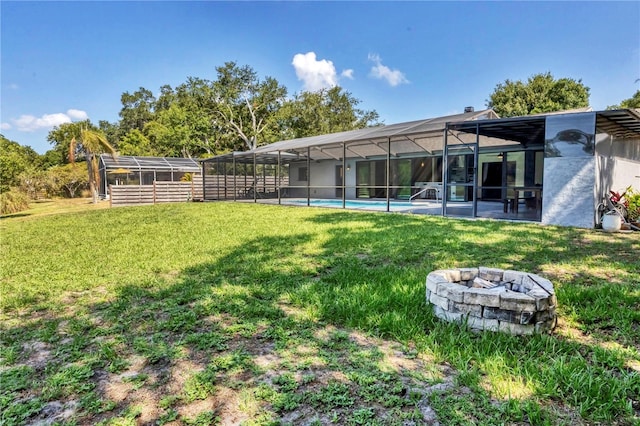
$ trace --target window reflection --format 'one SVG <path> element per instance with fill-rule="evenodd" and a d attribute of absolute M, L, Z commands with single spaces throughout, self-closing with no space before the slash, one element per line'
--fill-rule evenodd
<path fill-rule="evenodd" d="M 589 113 L 587 114 L 581 114 L 550 116 L 546 118 L 545 145 L 545 157 L 585 157 L 594 155 L 594 147 L 595 113 Z"/>

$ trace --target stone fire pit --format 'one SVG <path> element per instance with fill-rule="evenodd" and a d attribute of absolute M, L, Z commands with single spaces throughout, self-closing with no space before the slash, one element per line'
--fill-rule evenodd
<path fill-rule="evenodd" d="M 517 335 L 551 332 L 556 324 L 556 298 L 552 282 L 532 273 L 492 268 L 480 267 L 439 270 L 429 273 L 426 282 L 426 298 L 428 303 L 432 305 L 434 314 L 440 319 L 451 322 L 466 323 L 471 329 L 482 330 L 501 331 Z"/>

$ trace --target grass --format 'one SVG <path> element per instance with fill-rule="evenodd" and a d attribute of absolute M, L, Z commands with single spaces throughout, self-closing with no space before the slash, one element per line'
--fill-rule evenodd
<path fill-rule="evenodd" d="M 29 201 L 29 208 L 19 212 L 0 216 L 3 219 L 12 219 L 12 220 L 36 218 L 46 215 L 76 212 L 83 212 L 89 210 L 100 209 L 109 207 L 109 201 L 102 201 L 93 205 L 91 199 L 83 198 L 55 198 L 53 199 L 47 199 L 33 200 Z"/>
<path fill-rule="evenodd" d="M 640 420 L 640 267 L 638 234 L 607 234 L 595 231 L 492 221 L 470 221 L 433 217 L 226 203 L 198 203 L 81 211 L 52 214 L 53 208 L 0 220 L 1 275 L 0 424 L 54 423 L 63 424 L 285 424 L 452 424 L 638 424 Z M 432 269 L 480 265 L 531 271 L 552 278 L 558 294 L 560 325 L 552 335 L 516 337 L 493 333 L 473 333 L 460 326 L 439 322 L 424 302 L 424 279 Z"/>

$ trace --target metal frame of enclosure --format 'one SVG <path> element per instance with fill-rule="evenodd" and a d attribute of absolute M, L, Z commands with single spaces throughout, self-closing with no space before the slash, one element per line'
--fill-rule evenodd
<path fill-rule="evenodd" d="M 553 207 L 546 190 L 548 177 L 553 174 L 547 164 L 551 158 L 561 157 L 563 162 L 574 164 L 574 159 L 594 158 L 597 135 L 607 134 L 612 138 L 636 141 L 628 145 L 635 148 L 640 136 L 640 115 L 634 110 L 605 111 L 596 113 L 584 109 L 564 113 L 501 119 L 491 110 L 465 112 L 461 114 L 278 142 L 245 152 L 235 152 L 203 160 L 203 188 L 205 200 L 226 200 L 284 204 L 316 205 L 319 200 L 330 202 L 336 207 L 349 208 L 357 202 L 363 202 L 361 206 L 388 211 L 401 211 L 439 215 L 523 220 L 544 222 L 545 203 Z M 574 150 L 563 153 L 554 147 L 564 144 Z M 630 161 L 638 161 L 640 152 L 633 152 Z M 592 193 L 596 173 L 589 181 Z M 594 204 L 598 195 L 593 193 L 589 202 Z M 565 143 L 563 137 L 578 138 Z M 552 194 L 558 189 L 552 185 Z"/>
<path fill-rule="evenodd" d="M 198 160 L 190 158 L 156 157 L 128 156 L 122 156 L 107 154 L 101 154 L 99 163 L 100 183 L 100 196 L 104 198 L 107 194 L 109 185 L 151 185 L 155 182 L 178 182 L 188 173 L 194 175 L 200 175 L 202 170 Z"/>

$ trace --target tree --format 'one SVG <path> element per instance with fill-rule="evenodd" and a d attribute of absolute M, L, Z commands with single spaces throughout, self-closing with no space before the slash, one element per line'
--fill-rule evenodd
<path fill-rule="evenodd" d="M 83 165 L 79 163 L 67 164 L 60 166 L 53 167 L 46 172 L 47 176 L 46 181 L 50 186 L 50 193 L 62 193 L 71 198 L 75 198 L 78 191 L 88 185 L 87 173 L 83 169 Z"/>
<path fill-rule="evenodd" d="M 187 120 L 187 115 L 184 109 L 174 103 L 166 110 L 158 112 L 156 120 L 149 123 L 145 127 L 145 132 L 149 135 L 149 139 L 152 143 L 159 155 L 173 157 L 183 156 L 184 157 L 191 157 L 192 153 L 190 145 L 191 139 L 190 124 Z"/>
<path fill-rule="evenodd" d="M 72 123 L 65 123 L 58 127 L 56 127 L 48 134 L 48 140 L 56 144 L 68 144 L 69 148 L 69 161 L 74 164 L 76 156 L 81 156 L 85 159 L 87 167 L 89 185 L 92 196 L 93 203 L 97 203 L 98 199 L 98 190 L 100 178 L 99 174 L 98 153 L 107 152 L 116 155 L 114 147 L 107 140 L 103 133 L 91 124 L 89 120 L 84 121 Z"/>
<path fill-rule="evenodd" d="M 215 92 L 217 96 L 217 112 L 222 120 L 221 124 L 243 141 L 246 148 L 250 150 L 266 142 L 261 136 L 266 131 L 271 130 L 277 127 L 277 118 L 276 113 L 285 102 L 287 91 L 286 87 L 278 83 L 275 79 L 270 77 L 260 80 L 254 70 L 248 66 L 239 67 L 235 62 L 227 62 L 224 66 L 216 68 L 218 77 L 214 85 Z"/>
<path fill-rule="evenodd" d="M 121 154 L 130 155 L 149 155 L 197 157 L 209 156 L 232 149 L 233 142 L 239 139 L 222 118 L 219 112 L 219 101 L 221 97 L 217 95 L 214 83 L 208 80 L 189 76 L 186 82 L 181 84 L 174 89 L 169 85 L 163 85 L 160 89 L 160 94 L 157 100 L 152 98 L 151 93 L 142 88 L 133 94 L 126 93 L 122 95 L 123 106 L 121 113 L 120 135 L 118 139 L 118 148 Z"/>
<path fill-rule="evenodd" d="M 284 123 L 284 129 L 288 138 L 297 138 L 358 129 L 379 124 L 378 120 L 379 116 L 376 111 L 366 111 L 356 108 L 360 101 L 338 86 L 332 88 L 311 92 L 304 91 L 296 95 L 293 100 L 289 101 L 281 111 L 280 116 Z"/>
<path fill-rule="evenodd" d="M 118 150 L 120 155 L 137 156 L 153 156 L 158 155 L 151 145 L 149 138 L 141 131 L 137 129 L 134 129 L 121 138 L 118 144 Z"/>
<path fill-rule="evenodd" d="M 132 94 L 128 92 L 123 93 L 121 97 L 121 102 L 123 106 L 119 114 L 120 116 L 120 135 L 123 135 L 134 129 L 143 131 L 146 124 L 154 119 L 154 111 L 156 100 L 151 91 L 141 87 Z"/>
<path fill-rule="evenodd" d="M 70 142 L 71 140 L 80 136 L 80 132 L 83 126 L 98 131 L 88 120 L 81 122 L 65 123 L 59 126 L 54 127 L 47 135 L 47 141 L 53 145 L 53 149 L 44 154 L 47 158 L 51 157 L 52 161 L 56 161 L 62 156 L 63 160 L 59 163 L 51 165 L 65 164 L 82 155 L 81 146 L 78 145 L 74 146 L 75 152 L 70 152 L 71 147 Z"/>
<path fill-rule="evenodd" d="M 161 87 L 161 94 L 156 104 L 156 119 L 145 127 L 148 136 L 153 139 L 153 145 L 162 142 L 156 149 L 167 152 L 171 151 L 184 156 L 208 156 L 220 152 L 224 152 L 228 143 L 230 133 L 226 126 L 221 126 L 218 111 L 218 97 L 215 92 L 214 85 L 211 81 L 194 77 L 188 77 L 187 81 L 173 89 L 167 85 Z M 172 132 L 174 126 L 180 127 Z"/>
<path fill-rule="evenodd" d="M 0 134 L 0 192 L 7 192 L 12 186 L 16 186 L 20 183 L 19 175 L 30 168 L 39 168 L 40 164 L 40 156 L 31 148 L 27 146 L 22 146 L 18 143 L 10 140 Z"/>
<path fill-rule="evenodd" d="M 115 150 L 108 142 L 105 136 L 97 131 L 86 128 L 81 130 L 79 138 L 73 138 L 70 142 L 70 153 L 73 153 L 76 145 L 81 145 L 87 166 L 90 190 L 94 205 L 98 200 L 98 190 L 100 178 L 99 173 L 98 157 L 97 154 L 106 151 L 113 155 L 116 154 Z M 71 158 L 71 162 L 74 163 L 74 158 Z"/>
<path fill-rule="evenodd" d="M 68 161 L 68 146 L 58 145 L 47 151 L 41 155 L 41 160 L 42 168 L 45 170 L 51 167 L 66 164 Z"/>
<path fill-rule="evenodd" d="M 205 157 L 235 150 L 253 149 L 260 145 L 284 139 L 355 129 L 378 124 L 378 114 L 374 111 L 365 111 L 357 108 L 360 101 L 339 87 L 313 92 L 303 92 L 287 101 L 287 89 L 272 77 L 261 79 L 250 66 L 240 66 L 233 62 L 228 62 L 217 68 L 217 79 L 213 81 L 189 76 L 185 82 L 173 88 L 169 85 L 162 85 L 157 100 L 148 89 L 141 88 L 132 94 L 125 92 L 122 96 L 123 107 L 120 113 L 118 148 L 121 154 L 130 155 L 191 156 Z M 114 133 L 110 124 L 101 122 L 101 128 L 109 135 Z"/>
<path fill-rule="evenodd" d="M 104 120 L 100 120 L 98 123 L 98 129 L 104 134 L 108 141 L 112 141 L 117 144 L 121 137 L 122 133 L 118 122 L 112 123 L 108 121 Z"/>
<path fill-rule="evenodd" d="M 589 89 L 581 81 L 567 78 L 554 79 L 550 72 L 542 74 L 536 74 L 529 78 L 526 83 L 508 80 L 497 85 L 487 102 L 487 106 L 493 109 L 499 116 L 504 117 L 522 116 L 539 113 L 559 111 L 589 106 Z"/>
<path fill-rule="evenodd" d="M 619 105 L 615 105 L 609 106 L 608 105 L 607 110 L 619 109 L 634 108 L 640 108 L 640 90 L 639 90 L 635 92 L 635 93 L 631 98 L 623 100 Z"/>
<path fill-rule="evenodd" d="M 232 141 L 232 134 L 226 126 L 222 125 L 218 111 L 218 104 L 219 100 L 214 83 L 208 80 L 193 77 L 189 77 L 186 82 L 175 88 L 175 100 L 185 113 L 185 119 L 189 125 L 189 140 L 190 150 L 197 153 L 201 156 L 209 156 L 218 153 L 228 151 L 228 147 Z"/>

